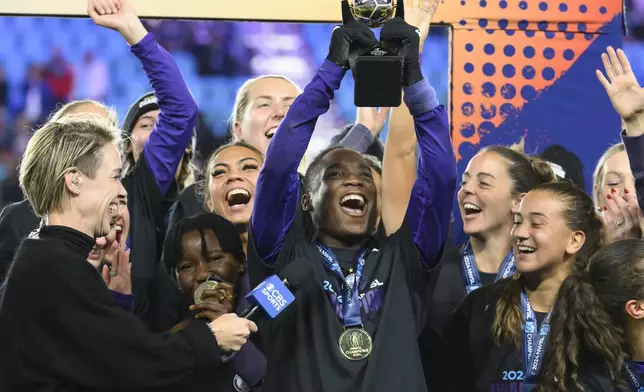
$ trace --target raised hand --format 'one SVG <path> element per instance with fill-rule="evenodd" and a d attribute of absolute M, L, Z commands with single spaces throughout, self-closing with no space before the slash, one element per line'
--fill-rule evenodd
<path fill-rule="evenodd" d="M 223 315 L 231 312 L 221 304 L 215 303 L 202 303 L 200 304 L 195 304 L 190 307 L 190 311 L 191 310 L 198 313 L 193 317 L 196 319 L 202 319 L 211 322 L 217 319 Z"/>
<path fill-rule="evenodd" d="M 632 71 L 630 63 L 625 54 L 620 48 L 616 52 L 612 47 L 608 47 L 606 52 L 601 55 L 606 77 L 600 70 L 596 70 L 597 77 L 605 89 L 615 109 L 626 123 L 633 121 L 638 116 L 644 114 L 644 91 L 640 86 L 635 76 Z"/>
<path fill-rule="evenodd" d="M 115 30 L 122 34 L 130 45 L 134 45 L 143 39 L 147 33 L 136 12 L 130 0 L 88 0 L 88 14 L 95 24 Z"/>
<path fill-rule="evenodd" d="M 382 29 L 380 38 L 383 48 L 398 55 L 403 58 L 404 62 L 403 73 L 403 86 L 409 86 L 423 79 L 423 77 L 420 67 L 419 55 L 420 41 L 420 33 L 417 28 L 409 24 L 399 16 L 396 17 L 385 23 Z"/>
<path fill-rule="evenodd" d="M 104 265 L 101 274 L 103 279 L 110 290 L 127 295 L 132 295 L 131 268 L 131 264 L 129 260 L 130 254 L 129 250 L 125 250 L 121 247 L 116 247 L 116 257 L 113 257 L 111 266 Z"/>
<path fill-rule="evenodd" d="M 607 198 L 602 217 L 609 242 L 612 243 L 620 240 L 629 239 L 640 239 L 642 236 L 642 231 L 640 215 L 640 209 L 636 197 L 626 192 L 622 195 L 616 192 L 611 194 L 609 198 Z"/>
<path fill-rule="evenodd" d="M 432 19 L 436 11 L 442 0 L 406 0 L 405 5 L 404 18 L 407 23 L 419 29 L 420 39 L 419 49 L 422 53 L 424 44 L 428 36 Z"/>
<path fill-rule="evenodd" d="M 376 108 L 366 107 L 361 107 L 357 109 L 356 123 L 364 125 L 365 127 L 369 129 L 374 137 L 377 137 L 384 128 L 386 122 L 391 108 L 381 108 L 377 111 Z"/>
<path fill-rule="evenodd" d="M 343 25 L 335 27 L 333 31 L 327 59 L 340 66 L 348 69 L 350 66 L 349 59 L 365 53 L 370 49 L 378 45 L 378 42 L 372 30 L 364 23 L 354 20 L 346 0 L 343 0 L 342 5 Z"/>

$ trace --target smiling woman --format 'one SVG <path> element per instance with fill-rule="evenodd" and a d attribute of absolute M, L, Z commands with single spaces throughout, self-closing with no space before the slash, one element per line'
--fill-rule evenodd
<path fill-rule="evenodd" d="M 243 141 L 265 154 L 269 144 L 279 124 L 286 114 L 295 98 L 301 93 L 301 88 L 285 76 L 277 75 L 265 75 L 246 81 L 238 91 L 233 109 L 232 123 L 233 127 L 233 140 L 237 142 Z"/>
<path fill-rule="evenodd" d="M 264 161 L 264 156 L 258 149 L 244 142 L 236 142 L 219 147 L 212 155 L 206 165 L 204 191 L 204 198 L 207 210 L 222 216 L 235 224 L 243 242 L 244 252 L 246 251 L 248 238 L 248 227 L 253 208 L 255 189 L 259 171 Z"/>
<path fill-rule="evenodd" d="M 551 310 L 563 281 L 573 272 L 584 270 L 591 254 L 601 246 L 603 235 L 601 222 L 594 212 L 592 201 L 584 192 L 568 182 L 557 182 L 539 185 L 525 196 L 516 210 L 514 225 L 512 230 L 513 248 L 518 274 L 481 288 L 468 295 L 456 312 L 447 330 L 441 369 L 442 381 L 436 390 L 453 391 L 528 390 L 535 385 L 547 346 Z"/>

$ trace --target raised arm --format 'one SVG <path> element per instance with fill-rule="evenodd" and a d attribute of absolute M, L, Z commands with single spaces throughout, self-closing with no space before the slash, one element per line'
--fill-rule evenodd
<path fill-rule="evenodd" d="M 299 177 L 297 169 L 307 149 L 319 116 L 327 112 L 334 94 L 339 87 L 346 70 L 327 59 L 322 65 L 313 79 L 305 88 L 301 95 L 294 101 L 286 116 L 278 128 L 268 148 L 264 164 L 258 177 L 251 223 L 252 236 L 258 254 L 266 264 L 272 264 L 291 225 L 295 216 L 299 199 Z"/>
<path fill-rule="evenodd" d="M 614 199 L 622 211 L 612 212 L 616 207 L 609 204 L 610 209 L 603 214 L 608 234 L 611 239 L 640 238 L 642 234 L 640 223 L 641 208 L 644 207 L 644 90 L 640 86 L 633 72 L 627 57 L 621 49 L 615 50 L 610 46 L 602 56 L 602 61 L 608 78 L 598 69 L 597 75 L 614 107 L 622 119 L 625 130 L 621 134 L 623 143 L 629 160 L 631 171 L 635 179 L 635 189 L 639 206 L 638 210 L 634 200 L 623 201 L 618 198 Z M 622 224 L 615 224 L 621 220 Z"/>
<path fill-rule="evenodd" d="M 92 9 L 88 10 L 95 23 L 118 31 L 131 46 L 130 50 L 139 60 L 148 78 L 158 102 L 160 112 L 154 128 L 144 146 L 143 155 L 158 184 L 161 193 L 165 195 L 174 180 L 176 171 L 180 163 L 185 150 L 189 145 L 198 114 L 198 108 L 172 56 L 158 44 L 153 35 L 146 31 L 129 0 L 121 0 L 118 13 L 102 15 Z M 120 2 L 107 1 L 116 4 Z"/>
<path fill-rule="evenodd" d="M 438 106 L 434 91 L 423 77 L 419 62 L 419 35 L 416 29 L 398 17 L 386 24 L 381 34 L 381 41 L 399 49 L 399 54 L 404 57 L 404 68 L 403 79 L 405 103 L 414 119 L 415 129 L 419 153 L 416 179 L 412 188 L 404 219 L 412 234 L 414 242 L 419 253 L 419 259 L 422 269 L 429 270 L 436 266 L 447 238 L 452 203 L 456 185 L 456 163 L 449 132 L 447 113 L 443 106 Z M 389 204 L 403 203 L 407 200 L 394 199 L 390 195 L 388 200 L 383 200 L 383 209 Z M 383 171 L 383 193 L 386 186 L 384 177 L 388 174 Z M 388 175 L 398 176 L 400 173 L 389 171 Z"/>
<path fill-rule="evenodd" d="M 381 108 L 379 111 L 374 108 L 362 107 L 357 109 L 356 124 L 336 143 L 342 147 L 354 150 L 360 153 L 366 153 L 369 148 L 378 137 L 380 133 L 384 128 L 390 108 Z"/>
<path fill-rule="evenodd" d="M 392 108 L 383 161 L 382 206 L 382 220 L 387 234 L 391 234 L 399 229 L 404 220 L 413 185 L 416 179 L 417 151 L 417 143 L 414 118 L 405 104 L 393 109 Z M 426 40 L 429 33 L 432 17 L 441 0 L 423 0 L 405 8 L 405 21 L 418 29 L 420 34 L 419 49 L 419 54 L 422 54 L 423 44 Z M 439 103 L 435 102 L 430 103 L 431 109 L 437 107 Z M 390 176 L 385 173 L 395 173 Z"/>
<path fill-rule="evenodd" d="M 318 117 L 329 109 L 330 103 L 345 74 L 349 64 L 349 53 L 352 49 L 361 50 L 374 46 L 377 42 L 370 29 L 363 24 L 352 22 L 334 29 L 329 50 L 329 54 L 313 79 L 305 88 L 303 92 L 293 103 L 286 116 L 280 125 L 267 151 L 266 158 L 258 178 L 251 224 L 251 231 L 256 252 L 265 264 L 272 266 L 295 216 L 299 199 L 299 179 L 297 168 L 309 144 Z"/>
<path fill-rule="evenodd" d="M 447 112 L 443 106 L 435 106 L 436 102 L 435 94 L 426 79 L 405 89 L 405 101 L 414 117 L 415 127 L 419 150 L 417 177 L 412 189 L 405 217 L 405 221 L 412 233 L 414 241 L 418 250 L 422 267 L 427 270 L 434 268 L 437 264 L 447 239 L 452 205 L 456 187 L 456 162 L 451 142 Z"/>

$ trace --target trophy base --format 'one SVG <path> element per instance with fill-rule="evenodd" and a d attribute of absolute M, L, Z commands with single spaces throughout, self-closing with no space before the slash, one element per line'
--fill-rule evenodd
<path fill-rule="evenodd" d="M 354 104 L 358 107 L 396 107 L 401 105 L 402 99 L 402 91 L 403 59 L 397 55 L 377 46 L 365 54 L 359 56 L 355 59 L 355 63 L 352 67 L 355 84 L 354 97 Z"/>

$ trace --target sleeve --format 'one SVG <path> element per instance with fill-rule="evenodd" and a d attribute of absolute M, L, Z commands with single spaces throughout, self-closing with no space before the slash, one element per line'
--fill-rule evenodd
<path fill-rule="evenodd" d="M 295 100 L 274 136 L 268 148 L 265 161 L 258 177 L 250 231 L 251 229 L 255 249 L 260 259 L 267 265 L 274 265 L 281 247 L 295 217 L 299 198 L 299 178 L 297 169 L 307 149 L 319 116 L 327 112 L 335 91 L 338 89 L 346 70 L 327 60 L 322 65 L 313 79 L 306 87 L 301 95 Z"/>
<path fill-rule="evenodd" d="M 354 150 L 360 153 L 365 153 L 373 142 L 374 141 L 374 137 L 371 132 L 367 127 L 362 124 L 355 124 L 349 131 L 337 144 L 345 148 Z"/>
<path fill-rule="evenodd" d="M 165 195 L 174 180 L 176 172 L 185 150 L 189 145 L 197 119 L 198 107 L 187 86 L 172 56 L 158 44 L 153 35 L 149 33 L 142 41 L 131 47 L 131 51 L 140 61 L 158 100 L 160 112 L 157 121 L 153 130 L 144 146 L 144 157 L 153 173 L 161 193 Z"/>
<path fill-rule="evenodd" d="M 21 202 L 8 205 L 0 213 L 0 285 L 8 272 L 15 256 L 16 252 L 22 241 L 25 238 L 34 230 L 38 227 L 39 218 L 37 218 L 30 206 L 29 202 L 25 200 Z"/>
<path fill-rule="evenodd" d="M 644 135 L 636 136 L 628 136 L 623 130 L 621 136 L 629 161 L 631 171 L 635 179 L 635 186 L 640 209 L 644 208 Z"/>
<path fill-rule="evenodd" d="M 29 358 L 38 366 L 50 369 L 59 377 L 70 381 L 84 389 L 136 390 L 143 389 L 159 389 L 184 383 L 197 376 L 213 372 L 221 363 L 221 352 L 214 336 L 204 321 L 192 321 L 178 333 L 150 333 L 142 322 L 130 313 L 124 311 L 111 299 L 108 290 L 95 282 L 96 278 L 83 274 L 83 281 L 75 280 L 72 284 L 64 285 L 65 294 L 55 297 L 60 300 L 57 304 L 50 303 L 34 304 L 30 325 L 27 330 L 35 347 L 40 349 Z"/>
<path fill-rule="evenodd" d="M 447 112 L 443 106 L 435 106 L 435 93 L 425 79 L 413 85 L 405 88 L 405 101 L 414 119 L 419 151 L 417 178 L 413 186 L 405 217 L 405 221 L 410 231 L 419 254 L 420 263 L 416 266 L 425 271 L 433 269 L 438 263 L 448 236 L 451 208 L 456 190 L 456 162 L 451 140 Z"/>

